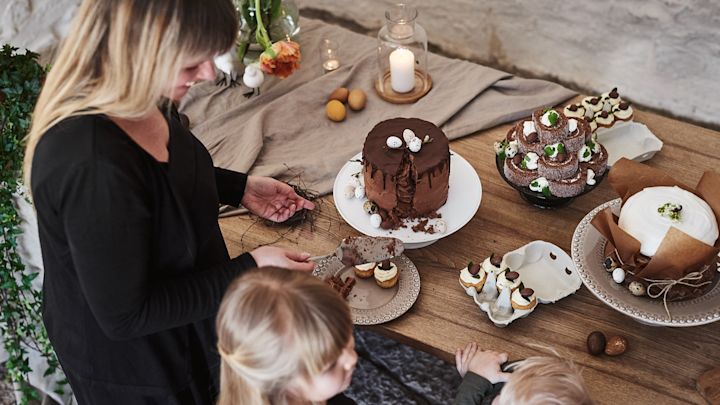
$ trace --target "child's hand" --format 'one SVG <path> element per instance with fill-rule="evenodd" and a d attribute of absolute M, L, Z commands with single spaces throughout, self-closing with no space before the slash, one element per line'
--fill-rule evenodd
<path fill-rule="evenodd" d="M 476 343 L 469 343 L 464 350 L 459 348 L 456 352 L 456 366 L 460 374 L 464 377 L 468 370 L 483 377 L 493 384 L 507 381 L 509 374 L 501 371 L 500 365 L 506 362 L 508 357 L 506 353 L 478 350 Z"/>

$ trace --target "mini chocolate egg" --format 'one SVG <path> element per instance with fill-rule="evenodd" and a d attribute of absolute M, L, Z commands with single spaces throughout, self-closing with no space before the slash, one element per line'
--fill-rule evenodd
<path fill-rule="evenodd" d="M 407 143 L 411 142 L 409 141 L 416 137 L 415 132 L 410 129 L 404 129 L 402 135 L 402 136 L 406 143 Z"/>
<path fill-rule="evenodd" d="M 363 207 L 364 211 L 368 214 L 370 215 L 378 213 L 378 209 L 377 205 L 373 202 L 369 200 L 368 200 L 364 202 Z"/>
<path fill-rule="evenodd" d="M 396 149 L 400 148 L 402 145 L 402 140 L 399 138 L 395 136 L 391 136 L 387 138 L 386 143 L 386 144 L 389 148 Z"/>
<path fill-rule="evenodd" d="M 645 285 L 640 282 L 636 281 L 633 281 L 629 283 L 628 287 L 631 293 L 636 296 L 644 296 L 646 293 L 646 289 Z"/>
<path fill-rule="evenodd" d="M 377 214 L 372 214 L 370 217 L 370 222 L 372 227 L 377 228 L 379 228 L 382 222 L 382 219 L 380 215 L 376 213 Z"/>
<path fill-rule="evenodd" d="M 361 199 L 365 197 L 365 189 L 363 186 L 359 186 L 355 188 L 355 190 L 354 194 L 357 199 Z"/>
<path fill-rule="evenodd" d="M 333 100 L 337 100 L 341 102 L 341 103 L 345 103 L 348 101 L 349 91 L 346 87 L 342 87 L 335 89 L 330 95 L 327 101 Z"/>
<path fill-rule="evenodd" d="M 358 89 L 354 89 L 349 92 L 348 98 L 348 104 L 351 109 L 355 111 L 359 111 L 365 108 L 366 102 L 366 94 L 362 90 Z"/>
<path fill-rule="evenodd" d="M 355 190 L 356 190 L 354 186 L 349 184 L 350 185 L 347 185 L 343 191 L 343 195 L 348 199 L 356 197 L 355 196 Z"/>
<path fill-rule="evenodd" d="M 441 219 L 438 219 L 433 225 L 433 229 L 435 233 L 444 234 L 447 230 L 447 225 L 445 221 Z"/>
<path fill-rule="evenodd" d="M 416 137 L 411 139 L 408 143 L 408 148 L 409 148 L 411 152 L 416 153 L 420 151 L 422 147 L 422 142 L 418 137 L 417 139 Z"/>
<path fill-rule="evenodd" d="M 329 119 L 336 122 L 340 122 L 344 120 L 346 116 L 346 110 L 344 104 L 337 100 L 332 100 L 327 103 L 326 108 L 326 114 Z"/>
<path fill-rule="evenodd" d="M 620 284 L 625 280 L 625 271 L 621 268 L 617 268 L 613 270 L 612 275 L 613 280 L 617 283 Z"/>

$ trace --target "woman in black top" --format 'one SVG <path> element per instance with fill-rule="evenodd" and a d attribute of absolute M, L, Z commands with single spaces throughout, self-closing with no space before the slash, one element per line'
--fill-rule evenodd
<path fill-rule="evenodd" d="M 228 282 L 247 268 L 272 265 L 307 271 L 314 266 L 306 260 L 310 256 L 272 247 L 263 247 L 230 259 L 217 222 L 218 204 L 241 205 L 266 218 L 282 222 L 300 209 L 313 209 L 313 204 L 296 195 L 288 185 L 275 180 L 215 168 L 206 149 L 179 121 L 176 112 L 160 102 L 164 99 L 178 100 L 195 81 L 215 78 L 211 56 L 231 46 L 237 29 L 236 11 L 229 0 L 85 0 L 49 74 L 35 110 L 26 157 L 26 169 L 37 211 L 45 271 L 44 290 L 44 323 L 79 404 L 212 404 L 217 391 L 218 360 L 213 320 Z"/>

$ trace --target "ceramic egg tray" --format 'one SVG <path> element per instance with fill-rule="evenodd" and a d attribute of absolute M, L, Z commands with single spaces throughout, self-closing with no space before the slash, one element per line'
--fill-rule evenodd
<path fill-rule="evenodd" d="M 520 280 L 525 286 L 534 290 L 538 305 L 553 303 L 575 292 L 581 287 L 582 283 L 573 261 L 567 253 L 553 244 L 543 241 L 534 241 L 504 255 L 500 268 L 518 272 L 520 276 Z M 510 315 L 496 313 L 495 304 L 498 297 L 489 299 L 471 287 L 466 288 L 460 284 L 466 293 L 472 297 L 481 310 L 485 312 L 493 323 L 499 327 L 505 327 L 513 321 L 529 315 L 537 306 L 527 310 L 518 310 L 514 309 Z"/>

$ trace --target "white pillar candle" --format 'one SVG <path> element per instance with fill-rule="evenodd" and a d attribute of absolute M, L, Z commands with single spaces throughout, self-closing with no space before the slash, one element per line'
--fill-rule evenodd
<path fill-rule="evenodd" d="M 390 53 L 389 59 L 390 65 L 391 86 L 394 91 L 398 93 L 406 93 L 413 90 L 415 83 L 415 79 L 414 68 L 415 60 L 413 52 L 405 48 L 399 48 Z"/>

